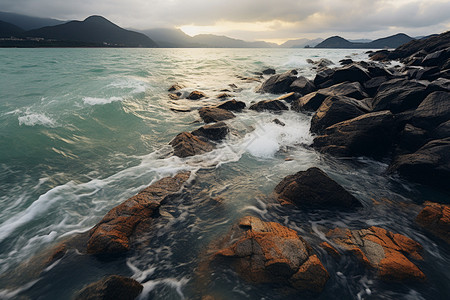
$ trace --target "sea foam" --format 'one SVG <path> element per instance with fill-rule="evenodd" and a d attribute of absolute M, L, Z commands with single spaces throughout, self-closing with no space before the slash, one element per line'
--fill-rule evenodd
<path fill-rule="evenodd" d="M 124 99 L 121 97 L 116 97 L 104 98 L 88 97 L 84 97 L 83 100 L 84 103 L 90 105 L 102 105 L 111 103 L 117 101 L 121 101 Z"/>
<path fill-rule="evenodd" d="M 49 127 L 55 127 L 56 125 L 55 121 L 46 115 L 45 114 L 35 113 L 30 113 L 23 116 L 18 117 L 19 125 L 32 126 L 39 125 Z"/>

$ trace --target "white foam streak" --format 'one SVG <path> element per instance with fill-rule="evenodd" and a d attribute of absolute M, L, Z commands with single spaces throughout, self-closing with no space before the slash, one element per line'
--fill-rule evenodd
<path fill-rule="evenodd" d="M 32 126 L 33 126 L 39 125 L 49 127 L 54 127 L 56 126 L 56 122 L 52 119 L 46 115 L 41 113 L 30 113 L 23 116 L 18 117 L 19 125 Z"/>
<path fill-rule="evenodd" d="M 11 299 L 15 298 L 18 294 L 30 288 L 40 280 L 35 280 L 26 284 L 19 288 L 14 290 L 10 290 L 6 289 L 0 290 L 0 299 Z"/>
<path fill-rule="evenodd" d="M 184 277 L 180 279 L 179 280 L 175 278 L 167 278 L 156 280 L 154 280 L 143 283 L 144 288 L 141 294 L 138 298 L 138 300 L 142 300 L 147 299 L 150 292 L 155 289 L 156 285 L 163 284 L 170 287 L 174 288 L 181 299 L 185 299 L 185 297 L 182 291 L 182 288 L 189 282 L 189 278 Z"/>
<path fill-rule="evenodd" d="M 84 103 L 88 105 L 102 105 L 107 104 L 118 101 L 122 101 L 124 99 L 121 97 L 116 97 L 104 98 L 88 97 L 84 97 L 83 100 Z"/>

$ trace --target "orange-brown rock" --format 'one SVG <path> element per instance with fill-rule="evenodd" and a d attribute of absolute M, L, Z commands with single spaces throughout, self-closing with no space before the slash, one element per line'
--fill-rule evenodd
<path fill-rule="evenodd" d="M 120 254 L 130 250 L 130 239 L 140 224 L 145 224 L 151 220 L 153 215 L 157 212 L 160 205 L 169 197 L 179 192 L 183 185 L 190 178 L 190 172 L 182 172 L 173 177 L 166 177 L 154 183 L 126 201 L 110 210 L 100 222 L 89 231 L 90 238 L 87 244 L 87 252 L 91 254 Z"/>
<path fill-rule="evenodd" d="M 265 222 L 255 217 L 248 216 L 243 218 L 233 227 L 228 235 L 221 241 L 219 246 L 221 249 L 214 254 L 214 262 L 220 262 L 233 266 L 237 273 L 248 281 L 256 283 L 283 283 L 304 291 L 321 292 L 330 276 L 316 255 L 312 254 L 312 249 L 295 231 L 274 222 Z"/>
<path fill-rule="evenodd" d="M 430 232 L 443 240 L 450 245 L 450 205 L 428 202 L 426 202 L 424 207 L 417 217 L 416 222 Z"/>
<path fill-rule="evenodd" d="M 422 249 L 421 245 L 408 237 L 388 231 L 382 228 L 373 226 L 367 229 L 353 230 L 337 228 L 328 232 L 327 237 L 331 239 L 345 250 L 352 252 L 357 258 L 367 266 L 376 269 L 378 275 L 381 279 L 397 281 L 416 280 L 420 281 L 425 279 L 424 273 L 414 264 L 407 257 L 417 260 L 422 260 L 420 253 Z"/>
<path fill-rule="evenodd" d="M 327 242 L 322 242 L 319 246 L 325 250 L 329 255 L 335 258 L 341 257 L 340 256 L 340 254 L 338 250 L 330 244 Z"/>
<path fill-rule="evenodd" d="M 174 151 L 174 155 L 182 158 L 196 155 L 201 154 L 212 151 L 214 148 L 214 146 L 208 142 L 201 139 L 197 136 L 191 133 L 187 132 L 182 132 L 175 137 L 169 144 L 173 147 Z"/>

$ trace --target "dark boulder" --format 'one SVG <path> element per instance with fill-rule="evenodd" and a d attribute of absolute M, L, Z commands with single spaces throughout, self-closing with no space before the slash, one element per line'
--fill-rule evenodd
<path fill-rule="evenodd" d="M 292 109 L 296 111 L 316 111 L 327 97 L 332 96 L 345 96 L 350 97 L 356 99 L 363 99 L 368 97 L 368 96 L 363 89 L 360 83 L 356 82 L 351 83 L 343 83 L 337 84 L 327 88 L 318 90 L 318 91 L 311 93 L 300 98 L 292 103 Z"/>
<path fill-rule="evenodd" d="M 353 196 L 321 170 L 315 167 L 286 177 L 276 186 L 274 191 L 279 202 L 283 205 L 294 205 L 301 208 L 340 209 L 350 209 L 362 206 L 360 202 Z"/>
<path fill-rule="evenodd" d="M 415 111 L 411 120 L 412 124 L 418 127 L 430 130 L 436 127 L 440 124 L 446 121 L 450 120 L 450 92 L 437 91 L 430 94 L 425 98 Z"/>
<path fill-rule="evenodd" d="M 309 244 L 293 230 L 274 222 L 265 222 L 255 217 L 247 216 L 242 218 L 233 226 L 228 234 L 218 242 L 220 246 L 213 256 L 210 266 L 213 267 L 219 265 L 221 270 L 225 267 L 232 267 L 238 275 L 250 282 L 262 284 L 267 283 L 283 284 L 302 292 L 320 293 L 329 279 L 329 274 Z"/>
<path fill-rule="evenodd" d="M 354 63 L 355 62 L 351 59 L 343 59 L 339 61 L 341 65 L 349 65 Z"/>
<path fill-rule="evenodd" d="M 373 52 L 369 54 L 370 59 L 374 61 L 385 61 L 389 60 L 388 57 L 390 53 L 390 51 L 388 50 L 379 50 L 374 52 Z"/>
<path fill-rule="evenodd" d="M 143 287 L 140 283 L 133 279 L 121 276 L 115 275 L 110 276 L 91 284 L 84 288 L 79 292 L 75 298 L 75 300 L 115 300 L 119 299 L 128 300 L 133 300 L 137 298 L 142 291 Z"/>
<path fill-rule="evenodd" d="M 182 158 L 196 155 L 201 154 L 212 151 L 214 148 L 214 146 L 208 142 L 200 138 L 199 137 L 188 132 L 182 132 L 175 137 L 169 144 L 173 147 L 174 151 L 174 155 Z"/>
<path fill-rule="evenodd" d="M 257 91 L 257 92 L 262 93 L 267 93 L 280 94 L 290 92 L 290 87 L 293 82 L 297 79 L 297 74 L 298 74 L 296 70 L 292 70 L 281 74 L 273 75 L 263 83 Z"/>
<path fill-rule="evenodd" d="M 450 205 L 428 202 L 426 202 L 424 207 L 421 211 L 416 218 L 416 222 L 421 226 L 434 235 L 442 239 L 448 244 L 450 244 Z"/>
<path fill-rule="evenodd" d="M 130 250 L 131 246 L 131 239 L 137 234 L 135 233 L 143 230 L 138 227 L 146 228 L 158 211 L 160 205 L 169 197 L 177 194 L 184 184 L 190 178 L 190 172 L 182 172 L 173 177 L 166 177 L 154 183 L 134 196 L 109 211 L 100 222 L 89 231 L 89 239 L 87 243 L 87 251 L 89 254 L 106 255 L 115 255 L 122 254 Z"/>
<path fill-rule="evenodd" d="M 442 78 L 438 78 L 430 83 L 428 86 L 428 90 L 429 92 L 440 91 L 446 91 L 450 92 L 450 79 Z"/>
<path fill-rule="evenodd" d="M 335 84 L 345 82 L 358 82 L 362 84 L 370 79 L 370 76 L 367 70 L 357 64 L 352 64 L 341 68 L 337 68 L 332 76 L 332 79 Z"/>
<path fill-rule="evenodd" d="M 316 87 L 318 88 L 322 88 L 327 87 L 333 85 L 331 78 L 334 73 L 334 69 L 332 69 L 327 68 L 319 71 L 316 75 L 313 82 Z"/>
<path fill-rule="evenodd" d="M 315 138 L 312 146 L 322 152 L 328 153 L 339 156 L 366 156 L 378 158 L 387 154 L 391 149 L 395 137 L 396 129 L 394 117 L 390 111 L 382 111 L 362 115 L 358 117 L 335 124 L 325 129 L 324 134 Z"/>
<path fill-rule="evenodd" d="M 432 53 L 441 50 L 446 49 L 450 47 L 450 31 L 448 31 L 439 35 L 434 35 L 428 38 L 415 40 L 409 42 L 400 46 L 390 53 L 389 54 L 389 59 L 393 60 L 396 59 L 404 59 L 412 55 L 421 51 L 424 53 Z"/>
<path fill-rule="evenodd" d="M 352 98 L 344 96 L 328 96 L 325 100 L 321 105 L 314 115 L 311 121 L 311 125 L 310 130 L 314 133 L 322 133 L 324 129 L 339 122 L 355 118 L 356 117 L 362 115 L 367 112 L 361 102 Z"/>
<path fill-rule="evenodd" d="M 276 70 L 272 68 L 269 68 L 264 70 L 263 69 L 262 74 L 267 75 L 272 75 L 276 74 Z"/>
<path fill-rule="evenodd" d="M 198 100 L 205 97 L 207 96 L 202 92 L 200 91 L 193 91 L 188 95 L 187 99 L 192 100 Z"/>
<path fill-rule="evenodd" d="M 241 101 L 237 101 L 234 99 L 225 102 L 217 106 L 217 108 L 224 109 L 230 111 L 235 111 L 239 112 L 240 111 L 246 107 L 246 105 L 245 103 Z"/>
<path fill-rule="evenodd" d="M 450 137 L 450 120 L 441 124 L 436 128 L 432 131 L 431 135 L 436 139 L 441 139 Z"/>
<path fill-rule="evenodd" d="M 388 170 L 390 172 L 397 172 L 402 176 L 411 180 L 433 186 L 439 187 L 445 190 L 450 190 L 449 180 L 450 176 L 450 138 L 443 139 L 430 141 L 414 153 L 410 154 L 401 155 L 395 158 Z"/>
<path fill-rule="evenodd" d="M 389 78 L 393 76 L 392 72 L 391 72 L 387 69 L 384 67 L 374 63 L 370 64 L 366 67 L 368 73 L 371 78 L 383 76 L 383 77 L 387 77 Z"/>
<path fill-rule="evenodd" d="M 450 48 L 449 48 L 441 50 L 437 51 L 436 51 L 425 56 L 426 57 L 422 60 L 421 65 L 426 66 L 437 66 L 439 67 L 443 65 L 447 60 L 450 56 Z"/>
<path fill-rule="evenodd" d="M 414 126 L 410 124 L 406 124 L 404 128 L 399 135 L 397 142 L 397 154 L 402 154 L 415 152 L 417 150 L 429 141 L 429 135 L 427 131 L 423 129 Z"/>
<path fill-rule="evenodd" d="M 206 139 L 215 141 L 219 141 L 225 138 L 229 131 L 229 129 L 227 125 L 223 122 L 217 122 L 219 123 L 210 124 L 203 126 L 198 129 L 191 132 L 193 135 L 206 138 Z"/>
<path fill-rule="evenodd" d="M 417 108 L 426 96 L 427 83 L 420 81 L 410 80 L 402 78 L 396 78 L 398 79 L 393 79 L 384 83 L 379 87 L 378 91 L 373 100 L 373 107 L 374 111 L 389 110 L 394 113 L 402 112 L 408 110 Z"/>
<path fill-rule="evenodd" d="M 380 86 L 387 81 L 388 81 L 388 77 L 384 76 L 380 76 L 378 77 L 374 77 L 364 83 L 364 87 L 368 94 L 373 97 L 377 92 Z"/>
<path fill-rule="evenodd" d="M 250 106 L 249 109 L 254 110 L 259 112 L 264 111 L 278 111 L 289 110 L 288 108 L 282 101 L 278 100 L 263 100 Z"/>
<path fill-rule="evenodd" d="M 316 88 L 313 82 L 306 78 L 302 76 L 299 76 L 290 86 L 290 91 L 293 92 L 299 93 L 303 95 L 309 94 L 310 93 L 316 90 Z"/>
<path fill-rule="evenodd" d="M 199 109 L 199 114 L 202 119 L 205 123 L 208 123 L 222 121 L 230 119 L 235 118 L 235 115 L 231 112 L 225 109 L 223 109 L 215 107 L 206 107 Z"/>

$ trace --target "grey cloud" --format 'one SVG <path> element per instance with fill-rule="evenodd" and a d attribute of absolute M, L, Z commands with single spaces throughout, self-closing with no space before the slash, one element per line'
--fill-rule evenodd
<path fill-rule="evenodd" d="M 450 1 L 438 0 L 420 1 L 416 0 L 406 1 L 380 0 L 311 0 L 304 1 L 294 0 L 214 0 L 130 0 L 81 0 L 68 2 L 57 0 L 2 0 L 0 4 L 0 10 L 47 17 L 53 17 L 61 19 L 82 19 L 93 14 L 100 14 L 126 28 L 148 28 L 166 26 L 178 26 L 191 24 L 212 26 L 216 21 L 249 22 L 281 21 L 293 24 L 287 28 L 276 22 L 273 29 L 278 31 L 244 33 L 246 32 L 234 32 L 237 37 L 251 39 L 278 37 L 292 35 L 299 36 L 306 33 L 315 33 L 376 32 L 389 31 L 397 28 L 416 32 L 426 29 L 441 28 L 445 31 L 450 21 Z"/>

